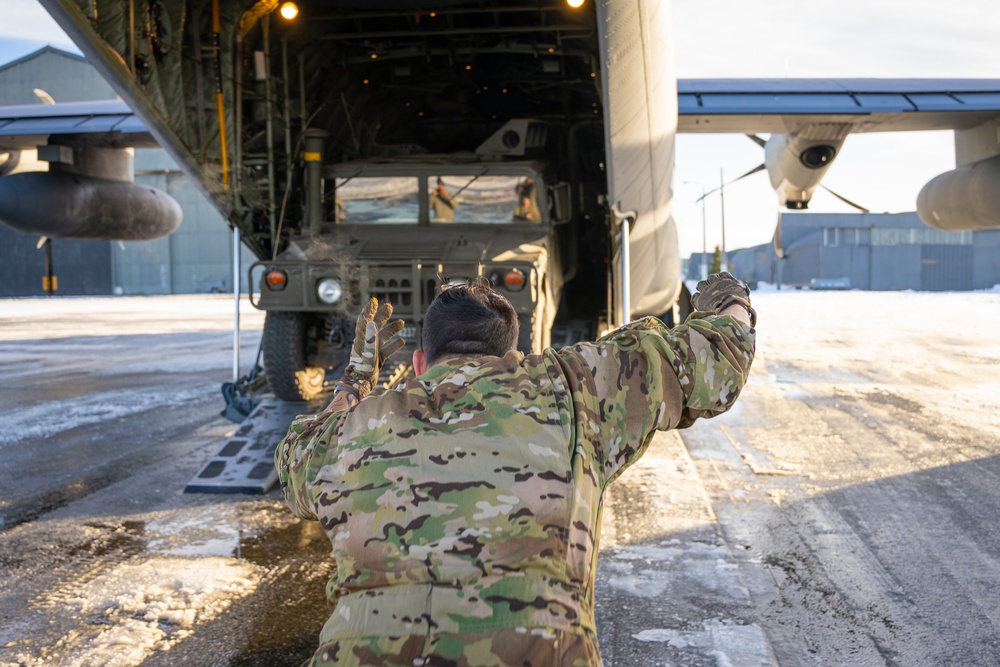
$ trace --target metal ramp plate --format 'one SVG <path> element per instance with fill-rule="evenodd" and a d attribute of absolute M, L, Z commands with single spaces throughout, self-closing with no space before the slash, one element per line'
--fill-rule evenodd
<path fill-rule="evenodd" d="M 267 397 L 250 413 L 224 445 L 217 455 L 207 462 L 185 487 L 184 493 L 231 493 L 262 494 L 267 492 L 277 483 L 277 472 L 274 467 L 273 456 L 277 445 L 285 435 L 291 422 L 297 415 L 320 412 L 329 398 L 308 402 L 288 402 L 272 397 Z"/>

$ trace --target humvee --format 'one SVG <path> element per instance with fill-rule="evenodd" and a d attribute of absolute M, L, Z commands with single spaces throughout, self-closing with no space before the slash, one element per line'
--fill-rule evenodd
<path fill-rule="evenodd" d="M 286 400 L 310 399 L 323 391 L 326 372 L 343 364 L 349 353 L 358 311 L 370 295 L 393 304 L 395 316 L 407 321 L 402 334 L 408 345 L 386 368 L 387 383 L 409 370 L 407 355 L 418 343 L 426 305 L 444 288 L 473 279 L 487 280 L 509 299 L 518 312 L 520 328 L 518 347 L 525 354 L 594 334 L 601 309 L 561 321 L 552 338 L 565 282 L 577 272 L 581 234 L 573 219 L 570 185 L 552 165 L 528 158 L 544 146 L 545 124 L 516 118 L 505 125 L 470 154 L 420 155 L 325 164 L 318 160 L 307 165 L 306 221 L 274 261 L 256 262 L 249 271 L 259 286 L 254 305 L 266 311 L 262 347 L 265 373 L 273 393 Z M 314 131 L 307 140 L 306 151 L 321 157 L 326 133 Z M 588 255 L 606 256 L 604 234 L 592 235 Z M 591 288 L 600 293 L 606 270 L 591 274 Z"/>

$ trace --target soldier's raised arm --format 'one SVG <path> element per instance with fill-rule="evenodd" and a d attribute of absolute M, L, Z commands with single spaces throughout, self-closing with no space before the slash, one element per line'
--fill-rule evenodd
<path fill-rule="evenodd" d="M 300 518 L 313 520 L 317 518 L 313 510 L 313 502 L 308 493 L 307 482 L 314 461 L 322 461 L 331 444 L 336 446 L 337 424 L 341 417 L 374 389 L 383 362 L 397 352 L 404 344 L 403 339 L 395 337 L 405 325 L 402 320 L 389 321 L 393 311 L 391 304 L 385 302 L 381 307 L 373 296 L 359 315 L 349 363 L 341 380 L 337 382 L 334 397 L 328 406 L 319 414 L 298 416 L 292 423 L 288 433 L 275 450 L 274 459 L 286 504 Z"/>
<path fill-rule="evenodd" d="M 607 483 L 643 452 L 653 431 L 687 427 L 700 418 L 709 418 L 727 411 L 738 397 L 746 381 L 754 355 L 756 315 L 750 304 L 748 287 L 725 272 L 700 283 L 692 302 L 696 310 L 684 324 L 670 329 L 653 316 L 625 325 L 592 343 L 566 347 L 558 353 L 570 380 L 580 437 L 589 440 Z"/>

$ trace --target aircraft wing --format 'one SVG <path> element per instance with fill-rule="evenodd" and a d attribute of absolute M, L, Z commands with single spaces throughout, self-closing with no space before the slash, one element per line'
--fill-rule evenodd
<path fill-rule="evenodd" d="M 679 79 L 678 84 L 679 131 L 686 133 L 789 133 L 808 125 L 819 123 L 839 123 L 852 125 L 852 132 L 939 130 L 969 129 L 1000 113 L 1000 79 Z M 0 148 L 34 148 L 43 138 L 53 134 L 106 134 L 100 141 L 138 147 L 157 147 L 156 141 L 122 99 L 49 105 L 37 104 L 0 107 Z"/>
<path fill-rule="evenodd" d="M 948 231 L 998 228 L 1000 221 L 996 215 L 1000 203 L 1000 79 L 718 79 L 712 80 L 678 80 L 679 133 L 742 133 L 750 136 L 764 148 L 764 164 L 748 171 L 747 175 L 766 168 L 781 207 L 804 209 L 849 135 L 864 132 L 954 130 L 957 168 L 936 177 L 922 188 L 915 207 L 922 220 L 932 227 Z M 757 134 L 770 133 L 766 141 Z M 836 196 L 859 208 L 841 195 Z"/>
<path fill-rule="evenodd" d="M 139 241 L 154 239 L 170 234 L 180 225 L 182 214 L 179 204 L 165 192 L 133 183 L 133 159 L 129 147 L 158 147 L 148 131 L 122 100 L 40 104 L 0 107 L 0 222 L 27 234 L 52 238 L 98 239 Z M 22 154 L 36 152 L 39 159 L 48 163 L 48 170 L 37 171 L 31 164 L 24 168 Z"/>
<path fill-rule="evenodd" d="M 851 127 L 850 132 L 867 132 L 971 129 L 1000 114 L 1000 79 L 680 79 L 678 83 L 679 133 L 767 133 L 792 134 L 804 127 L 820 124 L 837 124 Z"/>
<path fill-rule="evenodd" d="M 48 142 L 49 137 L 56 135 L 90 135 L 87 140 L 89 145 L 108 147 L 158 147 L 157 142 L 123 100 L 102 100 L 97 101 L 58 103 L 53 105 L 35 104 L 0 107 L 0 150 L 16 150 L 33 149 Z"/>

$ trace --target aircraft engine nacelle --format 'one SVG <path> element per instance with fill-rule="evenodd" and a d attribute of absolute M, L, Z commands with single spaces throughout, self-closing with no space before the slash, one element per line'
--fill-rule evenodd
<path fill-rule="evenodd" d="M 968 164 L 935 177 L 922 188 L 917 199 L 917 212 L 922 221 L 932 227 L 946 231 L 962 231 L 1000 228 L 1000 155 L 977 162 Z"/>
<path fill-rule="evenodd" d="M 133 241 L 151 240 L 170 234 L 180 226 L 182 214 L 179 204 L 167 194 L 155 188 L 128 182 L 114 181 L 58 171 L 17 173 L 0 178 L 0 221 L 18 230 L 29 234 L 54 238 L 94 239 Z"/>
<path fill-rule="evenodd" d="M 831 131 L 825 126 L 820 132 L 811 127 L 796 135 L 772 135 L 765 143 L 765 163 L 771 183 L 779 198 L 779 205 L 794 209 L 805 209 L 843 144 L 847 132 Z"/>

